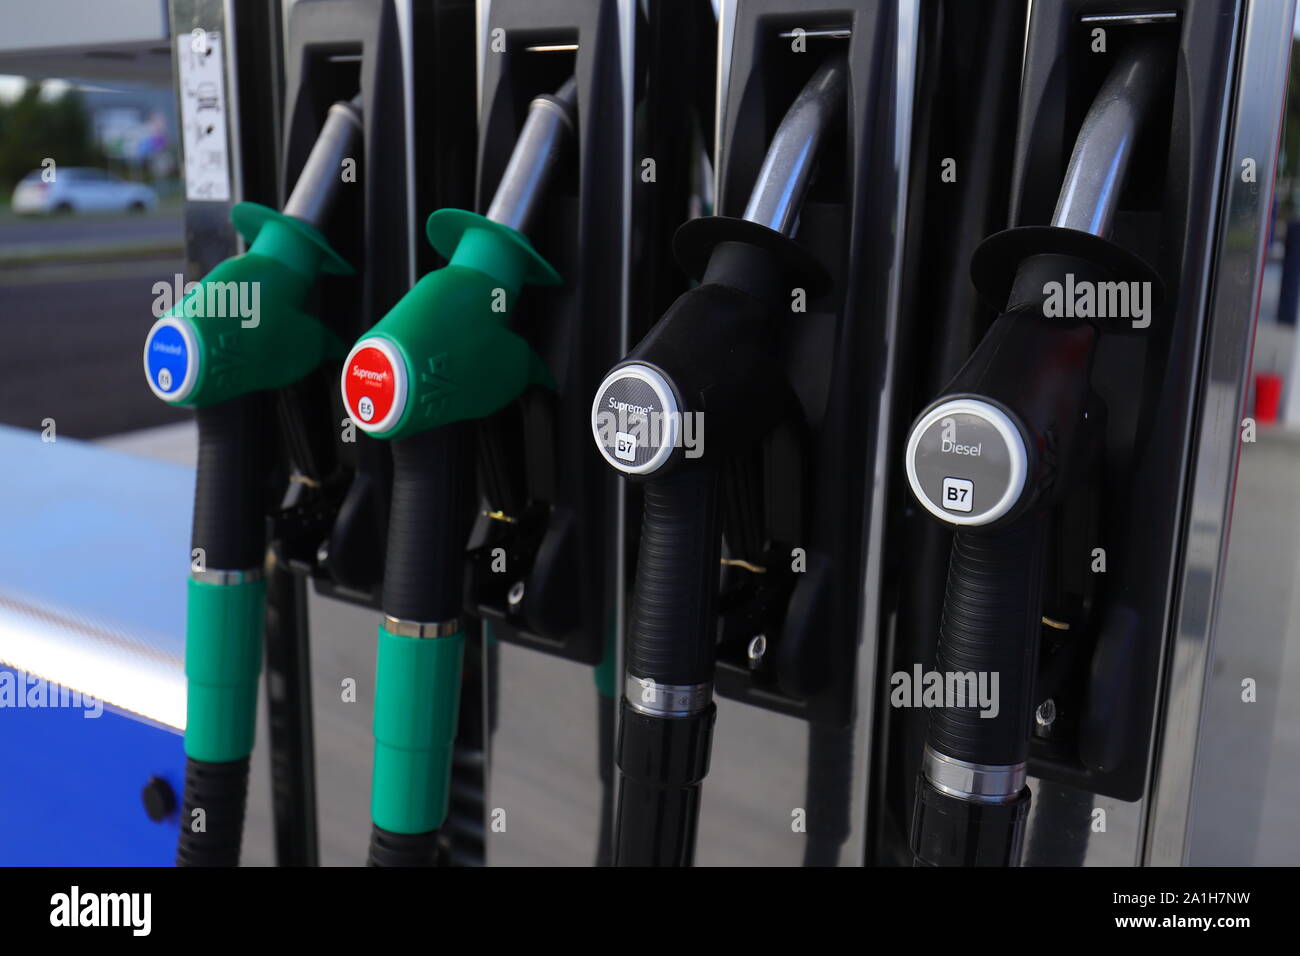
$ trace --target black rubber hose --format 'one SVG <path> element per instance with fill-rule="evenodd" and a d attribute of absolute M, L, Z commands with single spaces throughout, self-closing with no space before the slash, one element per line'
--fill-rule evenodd
<path fill-rule="evenodd" d="M 248 779 L 249 759 L 217 763 L 213 763 L 187 758 L 180 832 L 176 860 L 177 867 L 233 867 L 238 865 L 242 838 Z"/>
<path fill-rule="evenodd" d="M 473 516 L 473 422 L 459 422 L 424 432 L 392 443 L 393 479 L 382 604 L 385 614 L 408 621 L 441 622 L 460 616 L 463 603 L 464 551 Z"/>
<path fill-rule="evenodd" d="M 941 675 L 972 673 L 989 681 L 989 689 L 996 674 L 996 716 L 987 716 L 978 699 L 966 701 L 964 706 L 946 706 L 930 709 L 927 743 L 936 752 L 968 762 L 1005 767 L 1023 762 L 1027 757 L 1041 613 L 1042 568 L 1047 525 L 1044 513 L 1035 510 L 1006 529 L 983 532 L 960 530 L 954 535 L 937 656 L 937 670 Z"/>
<path fill-rule="evenodd" d="M 687 467 L 675 474 L 645 484 L 642 528 L 628 638 L 626 671 L 632 677 L 652 680 L 659 684 L 689 685 L 710 682 L 714 671 L 721 540 L 717 473 L 712 469 Z"/>
<path fill-rule="evenodd" d="M 414 834 L 395 833 L 384 829 L 372 823 L 372 827 L 367 866 L 374 867 L 429 867 L 433 865 L 437 846 L 437 831 Z"/>
<path fill-rule="evenodd" d="M 711 703 L 705 711 L 686 717 L 657 717 L 638 712 L 624 699 L 621 703 L 618 748 L 621 783 L 617 808 L 615 866 L 690 866 L 693 859 L 702 782 L 707 773 L 716 707 Z"/>

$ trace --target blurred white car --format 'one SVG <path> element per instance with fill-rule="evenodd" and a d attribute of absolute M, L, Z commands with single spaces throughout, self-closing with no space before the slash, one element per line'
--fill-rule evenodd
<path fill-rule="evenodd" d="M 45 182 L 39 169 L 29 174 L 15 187 L 11 205 L 13 212 L 20 215 L 41 215 L 95 212 L 144 212 L 153 208 L 158 202 L 157 193 L 149 186 L 122 180 L 101 169 L 83 167 L 57 168 L 55 182 Z"/>

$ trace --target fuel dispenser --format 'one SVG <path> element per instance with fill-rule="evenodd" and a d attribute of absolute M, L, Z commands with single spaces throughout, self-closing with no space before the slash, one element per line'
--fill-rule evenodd
<path fill-rule="evenodd" d="M 954 530 L 950 556 L 912 550 L 901 573 L 916 580 L 947 579 L 936 617 L 918 602 L 905 606 L 924 622 L 939 621 L 935 673 L 956 692 L 917 716 L 896 721 L 895 743 L 920 721 L 927 727 L 910 817 L 910 854 L 918 865 L 1007 865 L 1084 863 L 1107 841 L 1111 860 L 1144 861 L 1141 831 L 1152 810 L 1152 761 L 1171 730 L 1162 714 L 1161 683 L 1176 606 L 1170 591 L 1182 559 L 1180 530 L 1204 332 L 1213 322 L 1207 290 L 1221 280 L 1214 261 L 1220 197 L 1234 189 L 1240 157 L 1223 160 L 1234 85 L 1233 46 L 1247 29 L 1246 10 L 1233 3 L 1093 4 L 1032 5 L 1026 37 L 1011 193 L 1011 228 L 988 237 L 971 256 L 970 276 L 982 300 L 996 316 L 950 384 L 924 400 L 898 454 L 914 505 Z M 927 639 L 908 616 L 899 616 L 900 645 L 922 661 Z M 1119 836 L 1089 839 L 1102 801 Z M 1047 795 L 1031 811 L 1030 791 Z M 983 323 L 972 309 L 970 330 Z"/>
<path fill-rule="evenodd" d="M 536 782 L 522 757 L 547 719 L 572 728 L 544 756 L 575 823 L 545 810 L 579 862 L 688 866 L 736 837 L 735 811 L 710 793 L 737 791 L 728 735 L 750 718 L 795 734 L 763 745 L 797 788 L 805 826 L 790 831 L 785 793 L 755 794 L 776 844 L 814 866 L 856 861 L 933 866 L 1177 862 L 1185 836 L 1199 678 L 1203 682 L 1223 543 L 1277 131 L 1251 104 L 1281 102 L 1284 14 L 1249 0 L 930 1 L 719 0 L 672 4 L 631 0 L 293 0 L 286 4 L 170 0 L 175 29 L 206 28 L 248 52 L 233 64 L 232 148 L 243 145 L 231 201 L 187 203 L 187 243 L 202 272 L 230 254 L 148 333 L 147 384 L 164 401 L 196 408 L 199 438 L 186 663 L 190 691 L 179 865 L 238 863 L 260 671 L 266 670 L 277 856 L 282 865 L 317 862 L 307 591 L 379 612 L 369 863 L 380 867 L 505 862 L 542 827 L 488 837 L 489 806 L 526 818 Z M 895 710 L 890 677 L 931 667 L 959 697 Z M 260 307 L 248 325 L 209 307 L 240 287 L 258 288 Z M 1090 826 L 1104 807 L 1109 835 Z"/>
<path fill-rule="evenodd" d="M 865 184 L 872 174 L 891 181 L 901 120 L 892 65 L 905 43 L 891 5 L 865 3 L 790 12 L 777 3 L 723 3 L 719 19 L 722 88 L 719 92 L 718 216 L 695 219 L 678 230 L 673 246 L 680 265 L 702 283 L 678 299 L 594 393 L 592 434 L 606 463 L 643 486 L 644 509 L 628 630 L 618 743 L 620 774 L 615 860 L 619 865 L 689 865 L 693 859 L 714 714 L 713 692 L 808 721 L 818 741 L 821 768 L 845 768 L 853 720 L 863 499 L 846 491 L 860 487 L 881 435 L 851 437 L 852 405 L 876 408 L 875 373 L 883 375 L 888 358 L 867 344 L 887 328 L 898 196 L 881 197 Z M 810 805 L 818 807 L 815 858 L 837 857 L 848 828 L 841 826 L 851 772 L 810 774 Z M 862 270 L 855 265 L 869 250 L 880 257 Z"/>
<path fill-rule="evenodd" d="M 910 430 L 906 454 L 908 481 L 922 507 L 955 526 L 936 670 L 999 675 L 998 713 L 982 710 L 977 701 L 932 710 L 913 827 L 913 849 L 919 862 L 931 865 L 1006 865 L 1018 862 L 1030 795 L 1025 780 L 1039 631 L 1043 625 L 1042 589 L 1048 526 L 1044 516 L 1077 482 L 1098 410 L 1090 409 L 1089 376 L 1097 344 L 1107 323 L 1054 315 L 1048 291 L 1085 283 L 1141 283 L 1156 296 L 1160 279 L 1149 266 L 1108 239 L 1139 134 L 1146 124 L 1168 68 L 1168 50 L 1150 41 L 1134 43 L 1119 53 L 1080 130 L 1050 228 L 1027 227 L 998 234 L 977 248 L 974 268 L 998 298 L 1013 273 L 1006 309 L 952 383 Z"/>
<path fill-rule="evenodd" d="M 393 469 L 389 443 L 374 439 L 350 417 L 337 389 L 347 348 L 407 293 L 419 275 L 439 264 L 438 253 L 416 234 L 422 225 L 421 210 L 473 204 L 473 10 L 460 0 L 413 4 L 399 0 L 300 0 L 286 8 L 282 25 L 285 86 L 283 122 L 287 162 L 292 165 L 301 154 L 322 104 L 341 85 L 359 86 L 369 105 L 361 147 L 337 173 L 344 181 L 345 202 L 334 214 L 335 229 L 349 256 L 365 269 L 357 281 L 321 283 L 316 300 L 316 311 L 345 344 L 340 353 L 297 387 L 281 393 L 276 401 L 288 487 L 272 514 L 270 580 L 272 602 L 267 619 L 268 707 L 276 836 L 282 865 L 316 862 L 314 749 L 308 616 L 308 587 L 331 601 L 378 609 L 381 603 Z"/>
<path fill-rule="evenodd" d="M 530 239 L 563 279 L 563 284 L 530 289 L 513 312 L 512 326 L 548 369 L 547 385 L 531 387 L 477 426 L 476 517 L 469 544 L 466 607 L 485 623 L 467 652 L 483 658 L 491 802 L 519 815 L 526 800 L 511 790 L 517 765 L 535 759 L 537 729 L 548 726 L 559 761 L 592 768 L 590 773 L 560 774 L 568 817 L 545 822 L 573 834 L 563 850 L 575 864 L 607 860 L 612 779 L 613 682 L 617 667 L 613 639 L 622 611 L 620 503 L 617 484 L 591 453 L 586 436 L 591 391 L 624 346 L 632 275 L 651 260 L 640 254 L 633 215 L 634 141 L 662 124 L 642 121 L 651 71 L 641 38 L 643 28 L 672 16 L 666 9 L 619 0 L 572 0 L 543 4 L 522 0 L 493 0 L 480 23 L 479 203 L 486 205 L 511 173 L 511 153 L 527 104 L 538 89 L 554 89 L 573 77 L 574 117 L 568 160 L 557 168 L 549 189 L 538 197 Z M 677 195 L 689 168 L 674 168 L 659 157 L 658 202 Z M 494 840 L 498 861 L 510 861 L 521 825 Z M 527 695 L 511 697 L 504 674 L 528 668 Z"/>

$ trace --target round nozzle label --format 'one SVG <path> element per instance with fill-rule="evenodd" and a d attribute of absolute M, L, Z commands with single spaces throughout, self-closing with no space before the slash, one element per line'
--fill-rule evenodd
<path fill-rule="evenodd" d="M 599 386 L 592 408 L 592 430 L 597 447 L 611 466 L 627 474 L 651 474 L 664 466 L 679 443 L 680 413 L 672 388 L 663 374 L 648 365 L 630 364 L 614 369 Z"/>
<path fill-rule="evenodd" d="M 391 343 L 379 338 L 364 338 L 355 345 L 344 363 L 341 386 L 344 403 L 348 414 L 358 427 L 367 432 L 378 433 L 391 429 L 401 418 L 405 408 L 407 392 L 407 375 L 405 362 Z"/>
<path fill-rule="evenodd" d="M 1005 412 L 988 402 L 972 399 L 954 399 L 940 404 L 923 415 L 912 428 L 907 445 L 906 468 L 910 487 L 917 500 L 932 514 L 949 524 L 966 526 L 990 524 L 1010 511 L 1023 495 L 1028 467 L 1028 451 L 1019 429 Z"/>
<path fill-rule="evenodd" d="M 185 320 L 174 316 L 165 316 L 157 320 L 146 337 L 143 359 L 147 383 L 154 394 L 165 401 L 176 402 L 184 400 L 193 390 L 198 373 L 199 351 L 193 330 Z"/>

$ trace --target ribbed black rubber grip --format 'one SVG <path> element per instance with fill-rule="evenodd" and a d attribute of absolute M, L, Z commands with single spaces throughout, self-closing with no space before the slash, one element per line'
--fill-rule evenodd
<path fill-rule="evenodd" d="M 255 392 L 217 405 L 196 409 L 198 444 L 192 547 L 202 549 L 206 568 L 217 570 L 244 570 L 263 566 L 266 546 L 267 431 L 266 396 Z"/>
<path fill-rule="evenodd" d="M 176 865 L 183 867 L 233 867 L 238 865 L 244 820 L 249 768 L 249 758 L 217 764 L 188 758 L 187 762 Z"/>
<path fill-rule="evenodd" d="M 688 866 L 692 864 L 701 793 L 701 783 L 707 773 L 716 707 L 711 703 L 706 710 L 688 717 L 658 717 L 639 713 L 623 699 L 618 738 L 618 764 L 621 776 L 615 831 L 615 866 Z"/>
<path fill-rule="evenodd" d="M 392 443 L 394 470 L 382 602 L 385 613 L 404 620 L 439 623 L 460 615 L 463 601 L 464 551 L 473 516 L 473 423 L 459 422 L 422 433 Z"/>
<path fill-rule="evenodd" d="M 415 834 L 393 833 L 373 824 L 367 865 L 373 867 L 428 867 L 433 865 L 437 844 L 438 830 Z"/>
<path fill-rule="evenodd" d="M 964 706 L 950 706 L 950 699 L 929 712 L 928 743 L 937 752 L 960 760 L 989 765 L 1013 765 L 1026 760 L 1041 617 L 1042 565 L 1046 520 L 1042 512 L 1031 512 L 1008 528 L 989 532 L 960 530 L 954 535 L 937 656 L 937 669 L 948 687 L 948 675 L 973 673 L 990 694 L 995 708 L 967 698 Z"/>
<path fill-rule="evenodd" d="M 710 681 L 714 671 L 721 539 L 717 473 L 711 469 L 687 467 L 675 474 L 645 484 L 643 520 L 629 629 L 626 668 L 629 675 L 667 684 L 689 685 Z"/>

